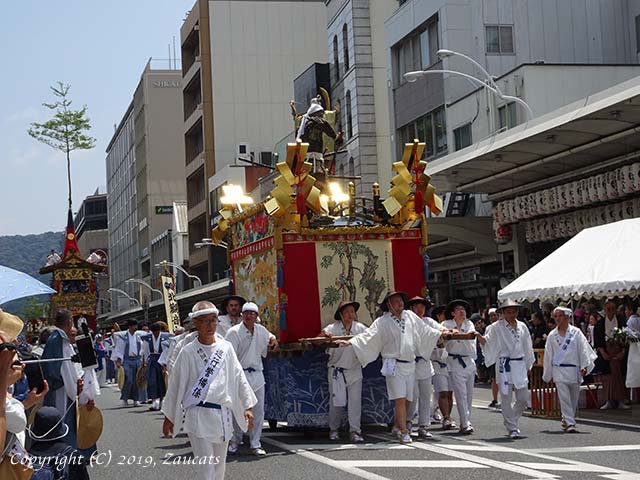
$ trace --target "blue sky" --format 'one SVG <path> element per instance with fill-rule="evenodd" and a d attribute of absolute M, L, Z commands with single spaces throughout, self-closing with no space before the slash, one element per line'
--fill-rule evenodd
<path fill-rule="evenodd" d="M 176 50 L 179 57 L 179 30 L 186 13 L 194 4 L 196 0 L 124 0 L 98 1 L 66 0 L 59 2 L 23 0 L 4 4 L 0 22 L 0 53 L 2 60 L 0 94 L 0 159 L 2 166 L 2 185 L 0 189 L 0 235 L 27 234 L 63 229 L 66 223 L 66 164 L 64 154 L 37 142 L 26 133 L 31 122 L 47 120 L 51 114 L 40 104 L 54 100 L 49 88 L 59 80 L 71 84 L 71 97 L 76 108 L 86 104 L 93 128 L 90 133 L 97 141 L 94 150 L 72 153 L 73 206 L 75 211 L 86 196 L 105 186 L 105 149 L 114 131 L 131 100 L 142 71 L 149 57 L 164 59 L 169 57 L 168 46 L 176 36 Z"/>

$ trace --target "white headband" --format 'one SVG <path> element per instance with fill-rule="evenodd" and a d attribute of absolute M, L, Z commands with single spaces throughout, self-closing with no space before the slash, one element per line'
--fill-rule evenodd
<path fill-rule="evenodd" d="M 558 306 L 553 310 L 553 314 L 557 313 L 555 312 L 560 312 L 569 317 L 571 317 L 574 315 L 573 314 L 572 310 L 566 307 Z"/>
<path fill-rule="evenodd" d="M 497 309 L 495 308 L 490 308 L 488 311 L 489 314 L 496 313 L 497 313 Z"/>
<path fill-rule="evenodd" d="M 206 315 L 213 314 L 217 316 L 219 313 L 218 309 L 214 306 L 213 307 L 204 309 L 189 313 L 189 318 L 194 319 L 201 316 Z"/>

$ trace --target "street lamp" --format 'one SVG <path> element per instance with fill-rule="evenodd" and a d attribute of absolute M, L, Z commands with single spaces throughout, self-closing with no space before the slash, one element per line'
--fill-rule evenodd
<path fill-rule="evenodd" d="M 464 54 L 451 50 L 445 49 L 441 49 L 436 52 L 438 57 L 442 59 L 454 56 L 457 56 L 465 59 L 473 64 L 484 74 L 487 79 L 491 84 L 500 94 L 502 97 L 502 93 L 498 86 L 495 82 L 493 76 L 489 74 L 487 70 L 479 63 L 472 58 Z"/>
<path fill-rule="evenodd" d="M 115 292 L 120 294 L 126 297 L 130 300 L 134 302 L 138 306 L 140 306 L 140 302 L 136 299 L 128 295 L 125 291 L 115 288 L 110 288 L 107 290 L 111 293 Z"/>
<path fill-rule="evenodd" d="M 163 294 L 161 290 L 153 288 L 152 286 L 142 280 L 133 278 L 131 279 L 125 280 L 124 284 L 125 282 L 126 284 L 131 283 L 135 283 L 144 286 L 148 288 L 153 292 L 157 292 L 161 297 L 162 299 L 163 295 Z"/>
<path fill-rule="evenodd" d="M 196 280 L 198 283 L 198 287 L 202 286 L 202 282 L 200 278 L 198 276 L 190 274 L 180 266 L 171 262 L 165 260 L 158 264 L 153 265 L 157 268 L 169 266 L 175 268 L 180 271 L 185 275 L 190 278 Z"/>
<path fill-rule="evenodd" d="M 413 71 L 405 73 L 404 77 L 408 82 L 412 83 L 422 76 L 429 74 L 451 74 L 460 76 L 479 84 L 492 92 L 500 98 L 506 101 L 512 101 L 521 105 L 527 112 L 528 120 L 533 119 L 533 112 L 530 106 L 525 101 L 520 98 L 515 96 L 505 95 L 498 89 L 491 85 L 489 85 L 482 80 L 469 74 L 452 70 L 422 70 L 420 71 Z"/>
<path fill-rule="evenodd" d="M 235 205 L 239 212 L 243 212 L 242 205 L 249 205 L 254 203 L 252 198 L 246 195 L 243 191 L 242 186 L 232 184 L 222 185 L 222 189 L 224 194 L 225 195 L 220 198 L 220 202 L 224 205 Z"/>
<path fill-rule="evenodd" d="M 210 238 L 202 238 L 201 242 L 197 242 L 193 244 L 195 248 L 212 247 L 220 247 L 226 249 L 228 249 L 228 245 L 226 242 L 222 241 L 217 244 L 213 243 L 212 239 Z"/>

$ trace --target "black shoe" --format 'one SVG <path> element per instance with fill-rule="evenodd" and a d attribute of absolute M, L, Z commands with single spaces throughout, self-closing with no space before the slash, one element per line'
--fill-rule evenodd
<path fill-rule="evenodd" d="M 490 408 L 496 408 L 498 406 L 498 402 L 496 400 L 492 400 L 490 404 L 487 406 Z"/>

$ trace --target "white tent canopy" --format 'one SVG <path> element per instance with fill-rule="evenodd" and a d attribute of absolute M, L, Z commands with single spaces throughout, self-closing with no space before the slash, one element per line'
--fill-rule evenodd
<path fill-rule="evenodd" d="M 498 292 L 498 298 L 501 302 L 510 299 L 518 301 L 553 300 L 557 299 L 602 298 L 610 296 L 638 295 L 640 288 L 640 218 L 634 218 L 583 230 L 543 260 Z"/>

